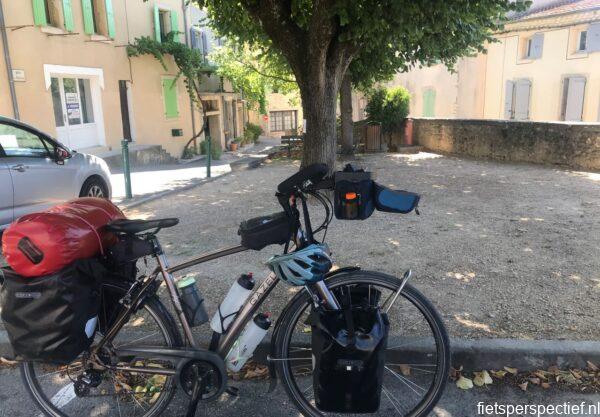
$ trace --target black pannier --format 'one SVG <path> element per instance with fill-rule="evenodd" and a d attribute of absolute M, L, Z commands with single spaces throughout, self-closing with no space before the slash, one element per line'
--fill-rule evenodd
<path fill-rule="evenodd" d="M 285 244 L 290 240 L 293 224 L 293 220 L 284 212 L 279 212 L 267 216 L 263 216 L 254 218 L 241 222 L 238 233 L 241 237 L 241 245 L 249 249 L 260 250 L 269 245 L 274 244 Z"/>
<path fill-rule="evenodd" d="M 389 326 L 387 315 L 381 312 L 377 305 L 381 296 L 378 290 L 367 287 L 355 287 L 348 290 L 339 289 L 333 291 L 342 306 L 341 310 L 336 311 L 313 308 L 309 321 L 311 325 L 312 351 L 315 359 L 313 377 L 313 383 L 316 405 L 319 410 L 327 412 L 354 413 L 373 413 L 379 409 Z"/>
<path fill-rule="evenodd" d="M 356 172 L 342 171 L 335 173 L 334 180 L 335 184 L 334 203 L 334 211 L 337 219 L 350 220 L 363 220 L 369 218 L 372 214 L 374 210 L 373 195 L 373 182 L 370 172 Z"/>
<path fill-rule="evenodd" d="M 420 198 L 419 194 L 401 190 L 392 190 L 386 187 L 376 183 L 374 183 L 374 194 L 375 206 L 378 211 L 397 213 L 408 213 L 417 208 Z"/>
<path fill-rule="evenodd" d="M 47 276 L 32 278 L 23 278 L 9 269 L 0 269 L 1 273 L 4 277 L 4 284 L 0 292 L 1 317 L 4 323 L 16 359 L 21 360 L 66 364 L 71 362 L 92 343 L 97 325 L 100 300 L 100 283 L 105 269 L 100 262 L 94 259 L 77 261 L 58 272 Z"/>

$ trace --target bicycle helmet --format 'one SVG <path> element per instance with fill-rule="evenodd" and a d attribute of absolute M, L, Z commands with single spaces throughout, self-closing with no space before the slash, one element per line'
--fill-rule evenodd
<path fill-rule="evenodd" d="M 323 279 L 325 275 L 332 267 L 332 260 L 328 254 L 329 250 L 326 244 L 311 244 L 305 248 L 286 254 L 271 257 L 266 264 L 276 275 L 280 279 L 292 285 L 301 286 L 317 282 Z"/>

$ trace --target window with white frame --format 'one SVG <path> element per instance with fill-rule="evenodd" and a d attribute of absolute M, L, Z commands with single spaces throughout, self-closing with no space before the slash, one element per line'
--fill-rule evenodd
<path fill-rule="evenodd" d="M 530 37 L 526 38 L 524 42 L 523 49 L 523 59 L 538 59 L 542 58 L 544 35 L 543 33 L 536 33 Z"/>
<path fill-rule="evenodd" d="M 281 131 L 288 130 L 297 129 L 297 110 L 292 110 L 290 111 L 274 111 L 270 112 L 269 116 L 270 122 L 270 131 Z"/>
<path fill-rule="evenodd" d="M 577 50 L 578 52 L 582 52 L 586 51 L 587 47 L 587 30 L 583 30 L 579 32 L 579 34 L 577 46 Z"/>

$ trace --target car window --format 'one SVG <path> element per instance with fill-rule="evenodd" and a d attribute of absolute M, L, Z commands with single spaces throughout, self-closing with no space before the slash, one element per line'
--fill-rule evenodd
<path fill-rule="evenodd" d="M 9 125 L 0 124 L 0 145 L 7 157 L 16 157 L 20 156 L 31 157 L 46 157 L 50 156 L 47 147 L 41 138 L 31 132 Z"/>

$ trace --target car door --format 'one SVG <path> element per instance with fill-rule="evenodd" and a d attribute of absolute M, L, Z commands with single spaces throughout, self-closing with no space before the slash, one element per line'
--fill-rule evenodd
<path fill-rule="evenodd" d="M 76 171 L 67 164 L 57 164 L 54 157 L 54 148 L 52 144 L 33 132 L 20 127 L 7 124 L 0 124 L 0 144 L 4 150 L 5 162 L 9 170 L 13 186 L 13 214 L 15 219 L 25 214 L 41 210 L 74 197 Z"/>
<path fill-rule="evenodd" d="M 8 167 L 4 161 L 3 155 L 0 148 L 0 229 L 13 221 L 13 189 L 11 176 Z"/>

